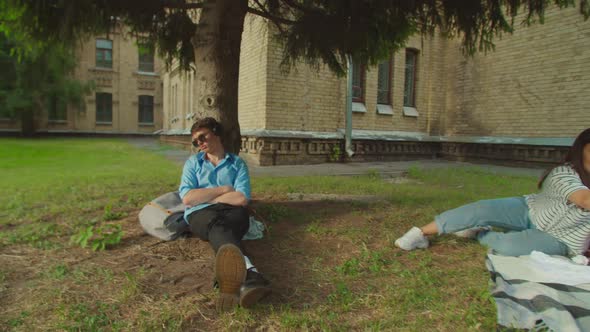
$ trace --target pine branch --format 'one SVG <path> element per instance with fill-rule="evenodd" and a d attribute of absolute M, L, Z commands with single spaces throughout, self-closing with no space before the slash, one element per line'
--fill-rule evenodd
<path fill-rule="evenodd" d="M 272 15 L 267 11 L 259 10 L 254 8 L 248 7 L 247 12 L 256 15 L 270 20 L 271 21 L 280 29 L 280 25 L 283 24 L 292 25 L 296 23 L 295 21 L 290 20 Z"/>
<path fill-rule="evenodd" d="M 189 3 L 182 1 L 178 1 L 170 0 L 168 1 L 162 1 L 162 7 L 173 9 L 181 9 L 185 10 L 192 9 L 199 9 L 204 7 L 204 5 L 202 2 L 196 3 Z"/>
<path fill-rule="evenodd" d="M 309 12 L 312 10 L 295 2 L 291 0 L 283 0 L 284 3 L 293 8 L 303 12 Z"/>

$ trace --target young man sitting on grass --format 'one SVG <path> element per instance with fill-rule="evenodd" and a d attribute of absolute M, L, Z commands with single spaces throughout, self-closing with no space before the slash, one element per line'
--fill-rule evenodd
<path fill-rule="evenodd" d="M 217 311 L 228 311 L 239 305 L 243 307 L 250 307 L 270 292 L 269 283 L 256 269 L 248 257 L 243 255 L 240 242 L 249 229 L 249 214 L 246 207 L 250 199 L 250 179 L 247 166 L 243 160 L 235 154 L 226 152 L 221 141 L 223 130 L 222 125 L 212 118 L 205 118 L 196 122 L 191 128 L 192 144 L 200 149 L 200 152 L 190 157 L 184 165 L 179 191 L 180 196 L 187 207 L 184 215 L 188 230 L 203 240 L 208 241 L 216 254 L 215 261 L 215 276 L 220 292 L 217 302 Z"/>

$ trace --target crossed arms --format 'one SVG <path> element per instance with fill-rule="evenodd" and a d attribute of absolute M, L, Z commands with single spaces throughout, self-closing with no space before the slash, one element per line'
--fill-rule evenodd
<path fill-rule="evenodd" d="M 213 204 L 222 203 L 238 206 L 246 206 L 250 199 L 251 188 L 247 165 L 240 159 L 234 159 L 228 164 L 224 164 L 228 167 L 224 171 L 213 175 L 211 171 L 201 169 L 199 165 L 199 157 L 188 159 L 184 167 L 179 190 L 184 204 L 190 207 L 205 203 Z"/>
<path fill-rule="evenodd" d="M 218 203 L 224 203 L 236 206 L 245 206 L 248 204 L 248 200 L 242 192 L 236 190 L 231 186 L 218 186 L 220 187 L 208 188 L 192 189 L 183 197 L 183 204 L 189 206 L 193 206 L 204 203 L 209 203 L 213 204 Z"/>

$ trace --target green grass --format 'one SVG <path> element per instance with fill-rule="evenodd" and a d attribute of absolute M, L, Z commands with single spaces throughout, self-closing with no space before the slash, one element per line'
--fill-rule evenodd
<path fill-rule="evenodd" d="M 201 293 L 193 287 L 175 292 L 177 281 L 193 273 L 168 271 L 166 276 L 159 268 L 179 260 L 197 269 L 210 268 L 194 249 L 198 240 L 193 238 L 161 244 L 141 234 L 136 217 L 140 208 L 154 197 L 177 188 L 182 166 L 164 160 L 158 152 L 171 147 L 142 151 L 121 139 L 54 139 L 34 140 L 0 139 L 0 180 L 4 186 L 0 197 L 0 330 L 29 331 L 44 330 L 91 331 L 276 330 L 282 331 L 315 330 L 336 331 L 425 330 L 496 330 L 495 308 L 487 287 L 488 275 L 484 265 L 484 248 L 473 242 L 448 236 L 433 238 L 431 249 L 404 253 L 393 246 L 393 241 L 413 225 L 428 223 L 437 213 L 475 200 L 526 194 L 535 191 L 535 178 L 490 174 L 476 168 L 425 170 L 413 167 L 408 175 L 413 181 L 397 184 L 388 183 L 374 172 L 354 177 L 328 177 L 252 178 L 256 212 L 271 229 L 266 238 L 253 244 L 264 255 L 253 257 L 256 264 L 273 282 L 274 293 L 269 300 L 251 309 L 218 315 L 211 306 L 215 293 Z M 123 236 L 119 246 L 96 253 L 79 247 L 69 238 L 90 227 L 96 230 L 113 226 L 135 234 Z M 383 200 L 377 202 L 287 202 L 286 193 L 377 195 Z"/>
<path fill-rule="evenodd" d="M 38 139 L 32 140 L 0 139 L 0 181 L 3 185 L 3 189 L 0 193 L 0 224 L 13 226 L 9 232 L 0 232 L 0 245 L 23 243 L 28 243 L 43 248 L 50 249 L 63 244 L 53 240 L 56 236 L 73 234 L 81 227 L 97 223 L 96 219 L 107 221 L 121 219 L 127 215 L 127 211 L 138 208 L 158 194 L 175 189 L 181 172 L 178 167 L 156 155 L 132 148 L 125 141 L 110 139 Z"/>
<path fill-rule="evenodd" d="M 466 199 L 476 200 L 486 198 L 510 196 L 530 193 L 536 190 L 534 178 L 529 177 L 502 175 L 496 175 L 474 168 L 423 170 L 412 168 L 409 173 L 409 177 L 425 182 L 421 184 L 412 183 L 392 184 L 384 182 L 380 178 L 371 175 L 348 177 L 332 177 L 328 176 L 306 177 L 272 178 L 258 178 L 253 181 L 253 192 L 285 197 L 285 193 L 310 193 L 372 195 L 377 195 L 383 197 L 390 202 L 414 206 L 426 205 L 437 208 L 463 204 Z M 426 186 L 432 190 L 424 190 Z M 355 203 L 362 207 L 363 203 Z"/>

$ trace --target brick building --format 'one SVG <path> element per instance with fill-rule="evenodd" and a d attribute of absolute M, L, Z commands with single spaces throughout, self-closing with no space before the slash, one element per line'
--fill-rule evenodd
<path fill-rule="evenodd" d="M 467 58 L 461 53 L 460 41 L 439 36 L 414 36 L 407 45 L 378 66 L 365 68 L 355 63 L 353 79 L 352 158 L 344 155 L 347 78 L 337 77 L 324 67 L 316 71 L 302 64 L 287 73 L 281 67 L 282 49 L 273 36 L 272 26 L 257 16 L 247 15 L 243 33 L 239 83 L 239 119 L 242 132 L 242 153 L 261 165 L 323 162 L 337 159 L 358 160 L 390 160 L 439 157 L 453 159 L 546 163 L 558 162 L 577 133 L 590 126 L 590 113 L 584 108 L 590 101 L 590 22 L 585 22 L 576 8 L 559 9 L 551 8 L 545 13 L 545 24 L 536 24 L 529 27 L 517 26 L 515 33 L 495 39 L 496 51 Z M 189 147 L 188 131 L 195 118 L 197 101 L 194 92 L 195 72 L 182 72 L 174 65 L 166 71 L 161 60 L 151 54 L 140 54 L 134 39 L 122 31 L 88 40 L 79 51 L 79 65 L 75 75 L 83 80 L 94 80 L 97 88 L 80 107 L 71 106 L 37 115 L 37 130 L 56 133 L 150 134 L 156 132 L 165 140 Z M 17 131 L 20 126 L 16 120 L 0 119 L 0 131 Z"/>
<path fill-rule="evenodd" d="M 129 36 L 124 29 L 118 29 L 108 35 L 91 38 L 77 50 L 78 64 L 74 75 L 82 81 L 94 81 L 96 88 L 91 94 L 85 97 L 83 105 L 54 105 L 57 107 L 49 107 L 35 117 L 37 131 L 42 133 L 117 134 L 150 134 L 162 128 L 163 107 L 162 102 L 162 81 L 160 74 L 164 68 L 163 62 L 150 51 L 140 51 L 135 39 Z M 20 131 L 19 119 L 0 118 L 0 131 Z"/>
<path fill-rule="evenodd" d="M 560 160 L 576 134 L 590 126 L 590 113 L 585 107 L 590 101 L 590 23 L 585 21 L 576 8 L 560 9 L 552 8 L 545 13 L 545 24 L 517 27 L 515 33 L 497 38 L 495 52 L 467 57 L 463 55 L 459 41 L 439 36 L 411 38 L 406 47 L 378 66 L 365 68 L 355 63 L 353 79 L 352 147 L 355 153 L 349 160 L 387 160 L 440 157 L 452 159 L 545 163 L 552 163 Z M 272 26 L 260 18 L 248 16 L 244 27 L 240 65 L 239 100 L 239 119 L 243 137 L 242 152 L 261 165 L 325 162 L 343 157 L 346 99 L 346 78 L 340 78 L 323 68 L 317 72 L 302 64 L 285 74 L 281 67 L 282 49 L 272 36 Z M 164 101 L 163 140 L 188 143 L 188 130 L 194 120 L 195 104 L 192 94 L 193 74 L 182 76 L 174 70 L 164 75 L 165 96 Z"/>

